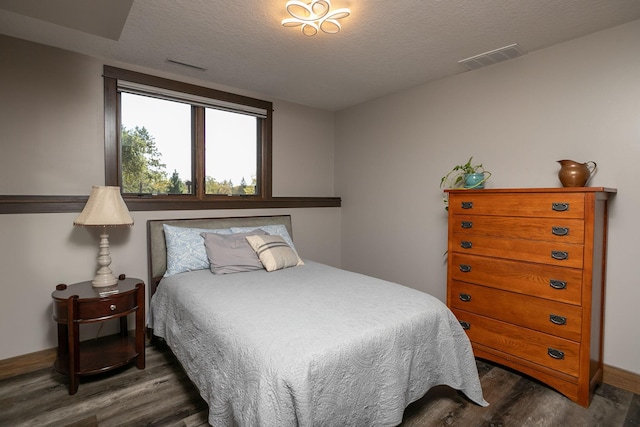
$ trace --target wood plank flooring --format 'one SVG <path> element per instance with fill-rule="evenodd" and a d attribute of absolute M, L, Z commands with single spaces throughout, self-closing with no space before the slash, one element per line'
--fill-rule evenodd
<path fill-rule="evenodd" d="M 110 373 L 98 376 L 82 377 L 77 395 L 69 396 L 67 379 L 50 368 L 0 380 L 0 426 L 106 427 L 111 426 L 207 426 L 207 407 L 168 349 L 160 345 L 146 347 L 146 370 L 139 370 L 132 366 Z M 561 426 L 565 427 L 629 427 L 640 426 L 640 396 L 605 384 L 599 387 L 589 408 L 582 408 L 546 386 L 506 369 L 478 360 L 478 366 L 485 397 L 491 405 L 485 409 L 470 402 L 461 394 L 445 386 L 434 387 L 423 398 L 408 407 L 401 425 L 405 427 L 440 426 L 485 427 Z"/>

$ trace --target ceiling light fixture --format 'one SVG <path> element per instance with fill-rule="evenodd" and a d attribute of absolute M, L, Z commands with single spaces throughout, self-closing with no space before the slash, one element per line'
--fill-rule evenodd
<path fill-rule="evenodd" d="M 301 26 L 302 33 L 307 36 L 312 36 L 317 34 L 319 30 L 329 34 L 334 34 L 340 32 L 341 26 L 338 20 L 346 17 L 350 15 L 350 9 L 344 8 L 331 10 L 331 4 L 330 0 L 313 0 L 309 3 L 297 0 L 291 0 L 286 3 L 287 12 L 293 17 L 282 20 L 282 25 L 286 27 L 294 27 Z"/>

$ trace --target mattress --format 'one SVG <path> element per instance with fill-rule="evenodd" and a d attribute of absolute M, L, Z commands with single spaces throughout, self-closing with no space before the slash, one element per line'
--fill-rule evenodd
<path fill-rule="evenodd" d="M 215 426 L 342 426 L 346 425 L 379 426 L 400 424 L 406 406 L 424 395 L 431 387 L 444 384 L 461 391 L 470 399 L 480 405 L 485 405 L 470 342 L 455 317 L 441 301 L 423 292 L 393 283 L 306 260 L 305 265 L 269 272 L 264 270 L 215 276 L 208 269 L 178 274 L 162 279 L 150 303 L 149 324 L 155 335 L 165 340 L 209 406 L 209 422 Z"/>

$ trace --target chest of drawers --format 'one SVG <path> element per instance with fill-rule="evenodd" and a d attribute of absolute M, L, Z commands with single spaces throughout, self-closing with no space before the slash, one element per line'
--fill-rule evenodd
<path fill-rule="evenodd" d="M 588 406 L 594 387 L 602 381 L 602 345 L 607 223 L 607 200 L 616 190 L 605 188 L 586 187 L 578 188 L 524 189 L 447 190 L 449 194 L 447 302 L 470 338 L 476 357 L 500 363 L 540 380 L 582 406 Z"/>

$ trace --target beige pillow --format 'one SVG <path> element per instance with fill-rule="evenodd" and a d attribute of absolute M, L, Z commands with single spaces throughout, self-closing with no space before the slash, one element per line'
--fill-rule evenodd
<path fill-rule="evenodd" d="M 273 235 L 263 235 L 261 236 L 256 235 L 252 236 L 247 236 L 246 239 L 258 256 L 265 269 L 270 272 L 272 271 L 305 264 L 296 253 L 285 241 L 281 236 Z"/>

